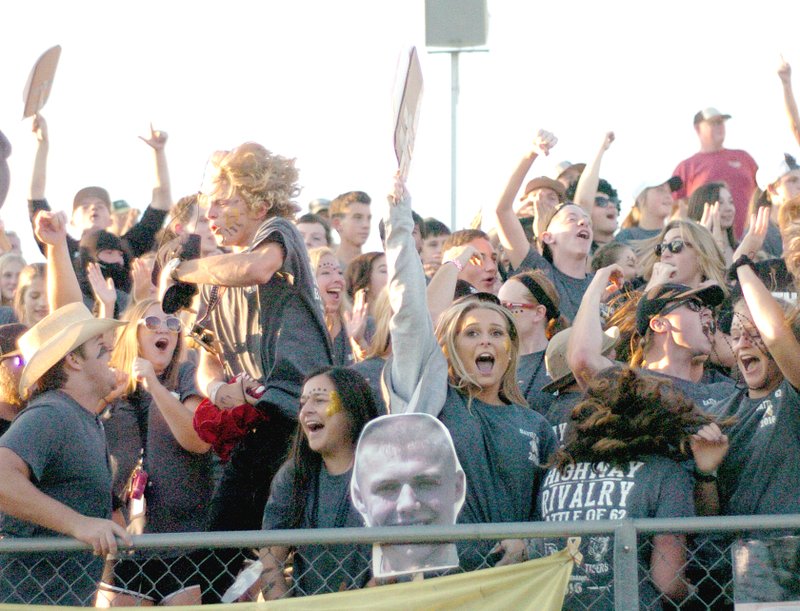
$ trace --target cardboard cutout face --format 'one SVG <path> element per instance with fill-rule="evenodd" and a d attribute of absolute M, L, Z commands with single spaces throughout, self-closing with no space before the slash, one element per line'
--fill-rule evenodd
<path fill-rule="evenodd" d="M 465 475 L 456 454 L 449 432 L 439 420 L 427 414 L 401 414 L 381 417 L 368 423 L 361 434 L 356 451 L 351 490 L 352 501 L 368 526 L 437 525 L 454 525 L 464 502 L 466 487 Z M 373 545 L 373 573 L 376 578 L 450 568 L 458 565 L 458 556 L 454 544 L 419 544 Z"/>

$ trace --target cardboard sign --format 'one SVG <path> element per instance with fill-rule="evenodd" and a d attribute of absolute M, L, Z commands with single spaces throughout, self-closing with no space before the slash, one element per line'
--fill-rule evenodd
<path fill-rule="evenodd" d="M 412 47 L 407 56 L 402 56 L 398 68 L 398 80 L 395 93 L 395 115 L 394 148 L 402 180 L 407 178 L 413 150 L 423 88 L 423 82 L 421 68 L 415 46 Z"/>
<path fill-rule="evenodd" d="M 41 110 L 48 100 L 61 51 L 61 47 L 57 44 L 41 55 L 35 64 L 30 74 L 23 93 L 24 108 L 23 119 L 32 116 Z"/>
<path fill-rule="evenodd" d="M 406 413 L 379 417 L 367 423 L 358 439 L 351 483 L 351 500 L 368 527 L 415 525 L 454 525 L 465 500 L 466 478 L 455 451 L 449 431 L 438 419 L 424 413 Z M 372 555 L 372 572 L 376 578 L 439 571 L 458 566 L 458 553 L 455 545 L 446 543 L 384 544 L 375 543 Z"/>

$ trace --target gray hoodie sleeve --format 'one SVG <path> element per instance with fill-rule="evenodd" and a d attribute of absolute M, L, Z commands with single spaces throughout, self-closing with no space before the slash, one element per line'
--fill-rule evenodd
<path fill-rule="evenodd" d="M 392 355 L 383 370 L 383 390 L 392 414 L 411 412 L 420 412 L 438 416 L 446 398 L 448 378 L 447 363 L 434 335 L 433 325 L 427 307 L 425 278 L 423 268 L 412 237 L 413 225 L 410 197 L 394 206 L 390 205 L 384 219 L 386 230 L 386 256 L 388 269 L 390 302 L 393 313 L 390 324 Z"/>

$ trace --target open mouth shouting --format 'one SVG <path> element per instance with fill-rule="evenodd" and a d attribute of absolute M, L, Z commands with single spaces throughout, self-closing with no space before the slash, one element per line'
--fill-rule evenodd
<path fill-rule="evenodd" d="M 169 345 L 169 339 L 165 337 L 161 337 L 156 340 L 154 344 L 156 349 L 160 352 L 164 353 L 168 351 Z"/>
<path fill-rule="evenodd" d="M 495 357 L 489 353 L 482 353 L 475 359 L 476 369 L 480 375 L 491 375 L 494 369 L 495 361 Z"/>
<path fill-rule="evenodd" d="M 591 238 L 591 234 L 589 230 L 584 228 L 585 229 L 581 229 L 577 232 L 576 236 L 581 239 L 590 240 Z"/>

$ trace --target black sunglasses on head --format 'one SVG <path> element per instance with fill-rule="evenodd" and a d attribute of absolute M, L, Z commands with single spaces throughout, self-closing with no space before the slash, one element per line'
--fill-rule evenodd
<path fill-rule="evenodd" d="M 678 254 L 686 247 L 692 247 L 692 245 L 682 239 L 675 239 L 669 242 L 657 244 L 655 247 L 655 253 L 657 257 L 661 257 L 664 251 L 667 250 L 673 254 Z"/>
<path fill-rule="evenodd" d="M 665 308 L 661 310 L 660 315 L 665 315 L 685 305 L 690 311 L 697 313 L 701 312 L 706 306 L 700 299 L 691 297 L 689 298 L 675 301 L 668 304 Z"/>

